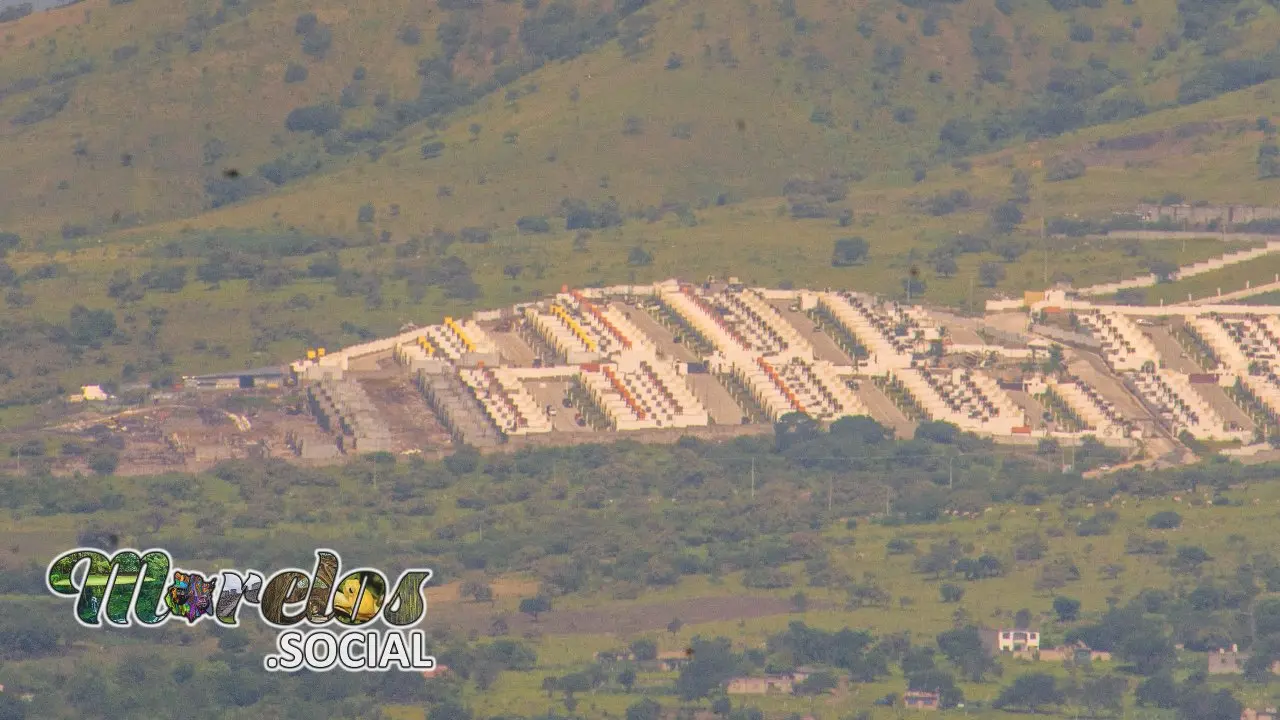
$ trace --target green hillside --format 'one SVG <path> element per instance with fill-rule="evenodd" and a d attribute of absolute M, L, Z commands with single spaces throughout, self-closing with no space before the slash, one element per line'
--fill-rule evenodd
<path fill-rule="evenodd" d="M 12 248 L 0 269 L 7 315 L 0 323 L 0 403 L 36 402 L 78 382 L 162 378 L 171 373 L 285 359 L 315 341 L 335 346 L 472 306 L 502 304 L 567 285 L 731 273 L 762 283 L 857 286 L 893 294 L 912 267 L 923 269 L 926 301 L 967 306 L 1053 278 L 1089 282 L 1138 271 L 1153 258 L 1190 262 L 1221 250 L 1210 243 L 1127 252 L 1070 241 L 1040 245 L 1039 218 L 1077 213 L 1096 217 L 1168 193 L 1206 201 L 1270 202 L 1277 181 L 1260 179 L 1259 147 L 1273 142 L 1280 15 L 1270 3 L 1030 0 L 975 2 L 618 3 L 614 6 L 491 2 L 330 4 L 90 2 L 0 24 L 0 227 Z M 868 239 L 872 252 L 860 267 L 832 267 L 832 243 L 853 234 Z M 1004 269 L 978 278 L 978 268 L 992 262 Z"/>

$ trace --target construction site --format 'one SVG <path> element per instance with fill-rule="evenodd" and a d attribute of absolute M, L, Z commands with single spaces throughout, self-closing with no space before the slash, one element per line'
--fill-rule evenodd
<path fill-rule="evenodd" d="M 824 425 L 852 416 L 868 416 L 905 438 L 922 422 L 941 421 L 1001 443 L 1075 445 L 1094 441 L 1127 451 L 1131 463 L 1178 464 L 1205 452 L 1267 456 L 1280 423 L 1280 377 L 1271 365 L 1280 357 L 1280 307 L 1232 303 L 1273 288 L 1266 286 L 1160 306 L 1119 304 L 1110 297 L 1126 288 L 1151 286 L 1161 279 L 1145 276 L 1093 288 L 1060 287 L 989 302 L 985 317 L 972 318 L 852 291 L 750 288 L 733 278 L 574 290 L 564 286 L 554 297 L 410 329 L 392 337 L 334 350 L 317 347 L 289 366 L 185 379 L 185 389 L 151 399 L 154 405 L 112 415 L 88 413 L 57 430 L 123 437 L 122 472 L 202 469 L 226 458 L 279 457 L 306 464 L 324 464 L 371 453 L 444 455 L 460 444 L 496 452 L 534 446 L 601 442 L 624 436 L 647 442 L 672 442 L 687 434 L 712 439 L 771 432 L 774 422 L 798 413 Z M 1280 248 L 1274 242 L 1180 269 L 1186 277 L 1257 258 Z"/>

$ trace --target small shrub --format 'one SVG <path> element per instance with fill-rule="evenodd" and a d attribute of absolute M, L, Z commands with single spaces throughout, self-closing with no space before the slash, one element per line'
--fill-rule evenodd
<path fill-rule="evenodd" d="M 1173 511 L 1162 511 L 1147 518 L 1147 524 L 1148 528 L 1161 530 L 1176 529 L 1181 525 L 1182 519 L 1178 513 Z"/>
<path fill-rule="evenodd" d="M 1081 43 L 1087 43 L 1094 41 L 1094 31 L 1092 27 L 1083 23 L 1073 23 L 1069 31 L 1069 37 L 1071 41 Z"/>
<path fill-rule="evenodd" d="M 411 25 L 406 25 L 401 27 L 397 33 L 397 39 L 402 43 L 409 46 L 416 46 L 420 44 L 422 36 L 421 30 L 417 26 Z"/>
<path fill-rule="evenodd" d="M 1049 182 L 1058 182 L 1075 179 L 1083 176 L 1087 170 L 1083 161 L 1078 158 L 1066 158 L 1059 156 L 1055 156 L 1046 163 L 1046 170 L 1045 179 Z"/>
<path fill-rule="evenodd" d="M 289 63 L 284 74 L 284 83 L 291 84 L 305 81 L 309 77 L 309 72 L 305 66 L 295 63 Z"/>

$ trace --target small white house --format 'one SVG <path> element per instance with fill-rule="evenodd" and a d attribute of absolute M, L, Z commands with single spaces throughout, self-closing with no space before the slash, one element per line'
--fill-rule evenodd
<path fill-rule="evenodd" d="M 997 637 L 999 650 L 1003 652 L 1017 652 L 1021 651 L 1039 649 L 1040 635 L 1037 631 L 1021 630 L 1000 630 Z"/>

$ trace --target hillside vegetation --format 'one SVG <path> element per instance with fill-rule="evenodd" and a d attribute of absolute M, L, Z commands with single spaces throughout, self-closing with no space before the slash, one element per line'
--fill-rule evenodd
<path fill-rule="evenodd" d="M 1061 450 L 1050 443 L 1012 455 L 944 423 L 924 423 L 911 440 L 894 440 L 867 418 L 844 418 L 826 431 L 790 417 L 773 436 L 712 445 L 687 438 L 674 447 L 621 443 L 483 457 L 466 448 L 440 463 L 373 455 L 339 468 L 307 470 L 276 462 L 227 461 L 208 473 L 146 478 L 51 478 L 45 458 L 31 457 L 30 476 L 0 475 L 0 500 L 12 538 L 0 552 L 6 717 L 156 717 L 177 692 L 221 714 L 419 718 L 660 717 L 629 709 L 656 704 L 671 718 L 709 709 L 740 720 L 812 712 L 821 717 L 887 720 L 900 712 L 872 702 L 912 687 L 944 690 L 947 706 L 964 703 L 970 718 L 998 718 L 1032 704 L 1066 717 L 1148 716 L 1165 720 L 1236 720 L 1242 702 L 1264 707 L 1275 696 L 1266 669 L 1280 654 L 1280 563 L 1275 548 L 1276 467 L 1215 463 L 1163 472 L 1126 471 L 1091 480 L 1078 472 L 1115 460 L 1114 452 L 1089 442 L 1074 455 L 1076 470 L 1062 472 Z M 208 626 L 86 630 L 71 622 L 72 602 L 48 596 L 42 576 L 48 559 L 74 545 L 111 546 L 164 547 L 188 568 L 252 567 L 268 573 L 309 563 L 316 546 L 338 549 L 346 566 L 374 566 L 393 573 L 428 562 L 437 574 L 428 589 L 432 649 L 453 674 L 425 682 L 411 673 L 269 674 L 258 668 L 275 635 L 243 613 L 244 626 L 231 633 Z M 977 627 L 1036 628 L 1050 645 L 1081 640 L 1116 657 L 1087 667 L 986 656 L 978 645 Z M 798 695 L 739 696 L 727 707 L 717 685 L 732 675 L 784 672 L 817 664 L 832 680 L 807 684 Z M 1205 677 L 1205 653 L 1235 643 L 1256 653 L 1244 676 Z M 645 656 L 692 647 L 696 662 L 678 672 L 656 670 Z M 641 662 L 597 663 L 593 654 L 631 645 Z M 35 694 L 24 714 L 12 695 Z M 744 475 L 753 464 L 759 477 L 753 490 Z"/>
<path fill-rule="evenodd" d="M 1275 196 L 1269 153 L 1278 101 L 1280 15 L 1270 2 L 999 0 L 989 2 L 617 2 L 611 5 L 456 1 L 409 5 L 386 0 L 356 6 L 253 1 L 187 4 L 90 1 L 0 24 L 0 245 L 6 316 L 1 322 L 0 395 L 8 405 L 38 401 L 77 381 L 166 377 L 171 372 L 281 360 L 316 342 L 339 345 L 475 305 L 501 305 L 566 285 L 733 273 L 763 284 L 838 285 L 899 294 L 911 268 L 922 269 L 915 297 L 975 308 L 988 296 L 1062 279 L 1089 282 L 1140 271 L 1153 260 L 1194 261 L 1217 252 L 1212 245 L 1118 249 L 1039 240 L 1039 218 L 1125 210 L 1143 197 L 1264 203 Z M 848 236 L 868 239 L 868 256 L 835 263 L 832 243 Z"/>

